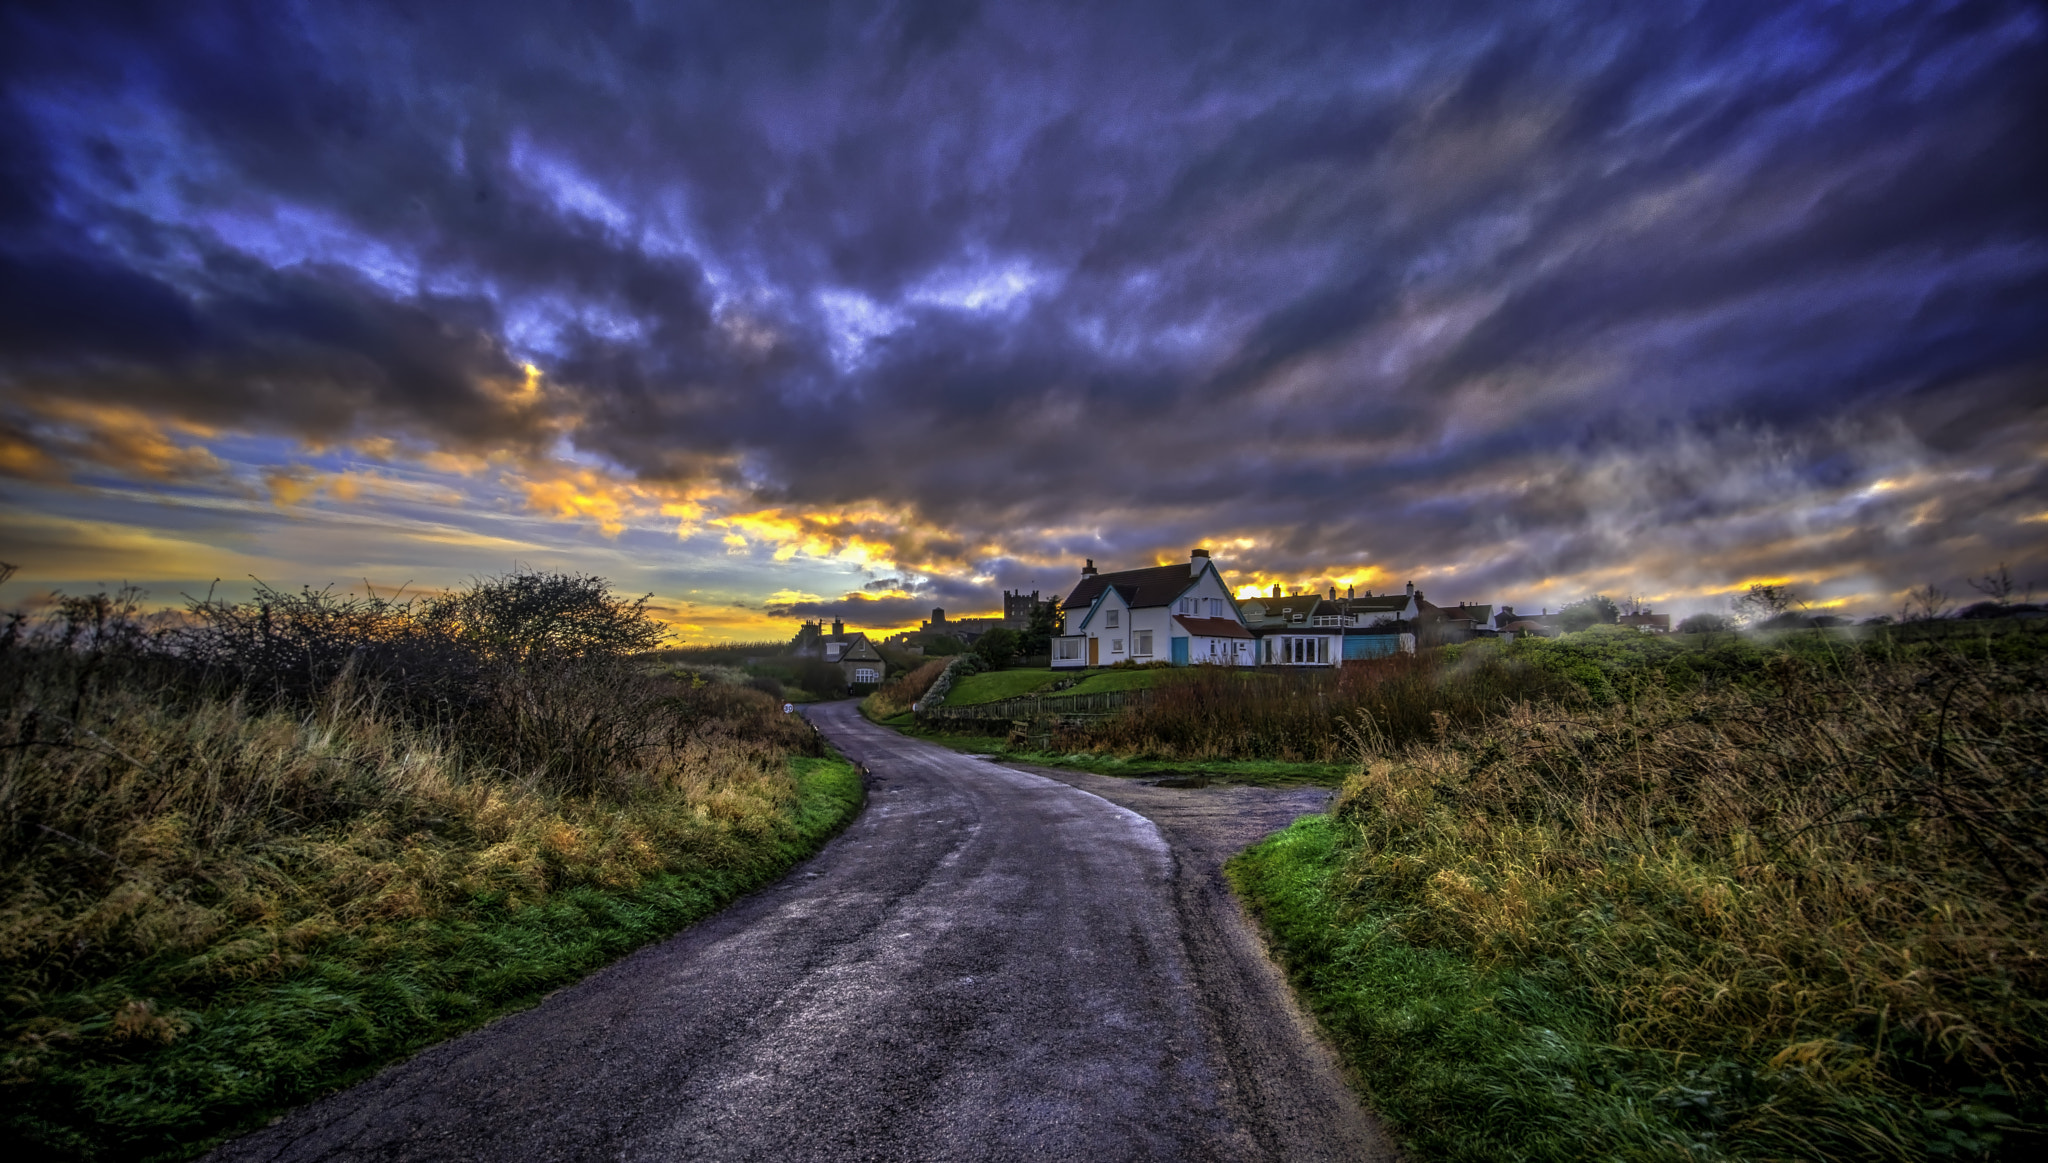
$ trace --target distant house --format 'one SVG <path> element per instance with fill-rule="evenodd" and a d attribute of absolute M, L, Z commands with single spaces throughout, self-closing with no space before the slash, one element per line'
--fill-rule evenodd
<path fill-rule="evenodd" d="M 1672 629 L 1671 615 L 1652 613 L 1647 610 L 1634 613 L 1621 615 L 1618 620 L 1618 624 L 1635 628 L 1642 632 L 1655 633 L 1670 633 Z"/>
<path fill-rule="evenodd" d="M 1546 637 L 1555 637 L 1562 633 L 1562 628 L 1558 623 L 1558 616 L 1548 612 L 1547 608 L 1538 615 L 1518 614 L 1512 606 L 1503 606 L 1494 617 L 1495 630 L 1504 638 L 1511 638 L 1516 635 L 1530 635 Z"/>
<path fill-rule="evenodd" d="M 1090 559 L 1084 566 L 1081 579 L 1063 603 L 1067 632 L 1053 639 L 1051 665 L 1056 668 L 1107 666 L 1126 661 L 1244 666 L 1254 664 L 1254 640 L 1207 550 L 1195 549 L 1187 563 L 1100 574 Z"/>
<path fill-rule="evenodd" d="M 829 634 L 824 633 L 823 623 L 805 623 L 798 633 L 795 650 L 799 656 L 819 658 L 840 667 L 849 686 L 871 686 L 880 684 L 887 676 L 887 664 L 863 631 L 847 632 L 842 620 L 834 619 Z"/>
<path fill-rule="evenodd" d="M 1416 651 L 1416 624 L 1427 607 L 1410 582 L 1405 594 L 1337 597 L 1333 586 L 1327 597 L 1311 593 L 1284 596 L 1276 586 L 1273 596 L 1241 603 L 1246 623 L 1258 639 L 1258 661 L 1261 665 L 1335 667 L 1345 662 Z"/>

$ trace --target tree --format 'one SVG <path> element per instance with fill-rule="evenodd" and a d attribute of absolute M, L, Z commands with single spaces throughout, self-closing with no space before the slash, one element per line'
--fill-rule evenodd
<path fill-rule="evenodd" d="M 1953 610 L 1947 593 L 1930 582 L 1924 586 L 1910 590 L 1898 613 L 1898 621 L 1907 623 L 1931 621 L 1945 617 Z"/>
<path fill-rule="evenodd" d="M 1796 592 L 1786 586 L 1774 583 L 1755 583 L 1750 586 L 1748 593 L 1733 600 L 1731 604 L 1737 619 L 1748 626 L 1768 623 L 1784 615 L 1800 600 Z"/>
<path fill-rule="evenodd" d="M 1995 570 L 1969 582 L 1970 586 L 2001 607 L 2010 606 L 2014 593 L 2020 589 L 2010 575 L 2005 563 L 2000 561 Z M 2033 586 L 2027 586 L 2026 599 L 2031 601 Z"/>
<path fill-rule="evenodd" d="M 1006 627 L 997 626 L 982 633 L 973 645 L 973 653 L 994 668 L 1007 664 L 1018 652 L 1020 636 L 1017 632 Z"/>
<path fill-rule="evenodd" d="M 1568 604 L 1561 608 L 1557 616 L 1558 625 L 1567 632 L 1584 630 L 1595 624 L 1616 624 L 1621 611 L 1612 599 L 1603 594 L 1594 594 Z"/>
<path fill-rule="evenodd" d="M 658 648 L 669 633 L 647 612 L 649 594 L 631 602 L 612 593 L 608 581 L 597 576 L 524 571 L 473 582 L 468 589 L 428 600 L 419 616 L 420 623 L 487 657 L 518 663 L 543 658 L 615 658 Z"/>
<path fill-rule="evenodd" d="M 949 634 L 934 633 L 925 636 L 922 640 L 924 652 L 927 657 L 937 657 L 958 655 L 966 651 L 966 646 L 957 638 Z"/>
<path fill-rule="evenodd" d="M 1682 620 L 1677 627 L 1678 633 L 1704 633 L 1727 632 L 1735 629 L 1735 623 L 1728 617 L 1719 613 L 1704 612 L 1691 615 Z"/>
<path fill-rule="evenodd" d="M 1027 655 L 1049 655 L 1051 651 L 1051 638 L 1064 633 L 1064 615 L 1057 602 L 1042 602 L 1033 606 L 1030 617 L 1019 644 L 1019 653 Z"/>

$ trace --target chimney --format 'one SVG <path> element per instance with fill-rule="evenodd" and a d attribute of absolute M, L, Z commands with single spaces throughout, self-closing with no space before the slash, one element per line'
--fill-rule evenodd
<path fill-rule="evenodd" d="M 1190 559 L 1206 559 L 1210 558 L 1210 551 L 1204 548 L 1198 548 L 1191 550 Z"/>
<path fill-rule="evenodd" d="M 844 633 L 844 627 L 843 622 L 840 618 L 835 617 L 832 627 L 833 637 L 841 637 Z"/>
<path fill-rule="evenodd" d="M 1336 587 L 1333 585 L 1328 588 L 1328 600 L 1334 601 L 1336 598 Z"/>
<path fill-rule="evenodd" d="M 1280 585 L 1276 583 L 1273 587 L 1272 595 L 1276 600 L 1282 596 Z"/>
<path fill-rule="evenodd" d="M 1087 559 L 1082 572 L 1082 577 L 1091 577 L 1097 575 L 1097 570 L 1092 559 Z"/>
<path fill-rule="evenodd" d="M 1415 596 L 1415 587 L 1413 582 L 1409 581 L 1406 586 L 1406 594 L 1411 598 Z"/>

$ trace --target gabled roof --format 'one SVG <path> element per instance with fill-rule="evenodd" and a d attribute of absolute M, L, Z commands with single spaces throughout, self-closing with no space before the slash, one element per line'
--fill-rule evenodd
<path fill-rule="evenodd" d="M 1189 562 L 1084 577 L 1062 604 L 1065 610 L 1072 611 L 1091 606 L 1104 591 L 1114 586 L 1125 603 L 1133 608 L 1166 606 L 1183 593 L 1193 579 Z"/>
<path fill-rule="evenodd" d="M 843 647 L 837 657 L 829 661 L 842 662 L 850 660 L 880 660 L 880 655 L 868 640 L 864 631 L 838 636 L 827 636 L 821 641 L 826 644 L 838 644 Z"/>
<path fill-rule="evenodd" d="M 1245 639 L 1250 639 L 1255 636 L 1233 619 L 1183 616 L 1176 615 L 1173 620 L 1189 631 L 1192 636 Z"/>

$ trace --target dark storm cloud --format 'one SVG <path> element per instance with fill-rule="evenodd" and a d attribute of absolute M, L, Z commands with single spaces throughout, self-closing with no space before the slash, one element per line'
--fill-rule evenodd
<path fill-rule="evenodd" d="M 2035 144 L 2048 98 L 2043 18 L 2028 4 L 1581 7 L 1085 5 L 680 5 L 647 15 L 626 4 L 308 8 L 196 5 L 119 18 L 87 9 L 8 17 L 0 263 L 0 372 L 16 396 L 49 388 L 201 422 L 329 439 L 375 429 L 455 449 L 541 449 L 571 428 L 576 451 L 652 481 L 722 480 L 770 506 L 893 505 L 964 547 L 1001 542 L 1009 582 L 1048 557 L 1135 558 L 1221 536 L 1248 536 L 1271 573 L 1459 563 L 1460 584 L 1509 587 L 1639 566 L 1702 588 L 1759 569 L 1848 562 L 1895 588 L 1930 550 L 1927 509 L 1895 488 L 1843 509 L 1842 495 L 1911 473 L 1984 501 L 1942 553 L 2036 557 L 2048 338 L 2048 157 Z M 549 373 L 537 399 L 507 395 L 526 358 Z M 1719 578 L 1682 552 L 1688 537 L 1722 553 Z"/>

